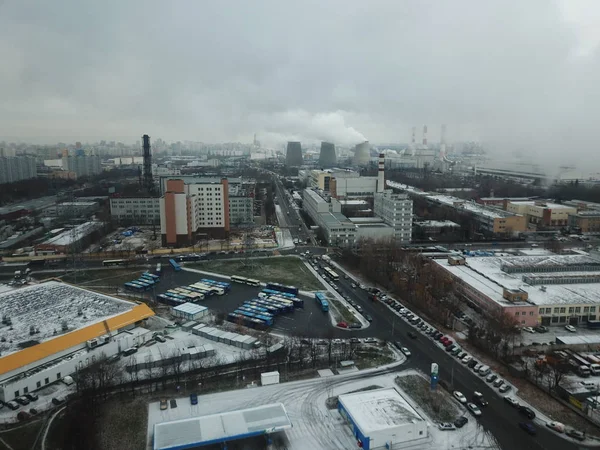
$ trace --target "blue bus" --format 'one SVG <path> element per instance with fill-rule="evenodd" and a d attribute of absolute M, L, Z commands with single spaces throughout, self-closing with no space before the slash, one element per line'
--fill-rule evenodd
<path fill-rule="evenodd" d="M 163 303 L 164 303 L 171 306 L 177 306 L 181 304 L 186 303 L 186 300 L 180 298 L 176 298 L 172 296 L 170 296 L 166 294 L 159 294 L 158 296 L 157 294 L 157 299 Z"/>
<path fill-rule="evenodd" d="M 250 312 L 258 315 L 266 317 L 273 318 L 271 314 L 266 311 L 266 308 L 262 308 L 250 305 L 244 305 L 246 304 L 242 305 L 237 308 L 238 310 Z"/>
<path fill-rule="evenodd" d="M 147 272 L 146 272 L 141 275 L 144 278 L 148 278 L 154 280 L 157 284 L 160 280 L 160 277 L 157 275 Z"/>
<path fill-rule="evenodd" d="M 329 305 L 327 300 L 324 294 L 320 292 L 316 292 L 318 293 L 315 293 L 315 298 L 317 302 L 320 306 L 323 312 L 328 312 L 329 310 Z"/>
<path fill-rule="evenodd" d="M 263 320 L 255 318 L 249 317 L 233 312 L 228 314 L 227 320 L 234 323 L 241 324 L 250 328 L 263 329 L 267 329 L 267 324 Z"/>
<path fill-rule="evenodd" d="M 181 267 L 175 260 L 171 258 L 170 260 L 169 258 L 169 262 L 172 267 L 176 272 L 181 271 Z"/>
<path fill-rule="evenodd" d="M 134 290 L 135 291 L 140 291 L 144 289 L 142 287 L 131 282 L 127 282 L 123 284 L 126 289 Z"/>
<path fill-rule="evenodd" d="M 270 317 L 239 309 L 238 309 L 234 311 L 234 313 L 242 315 L 246 317 L 259 319 L 263 321 L 264 322 L 266 326 L 272 326 L 274 322 L 272 317 Z"/>
<path fill-rule="evenodd" d="M 138 288 L 138 289 L 147 291 L 148 290 L 150 289 L 150 285 L 139 281 L 140 280 L 137 280 L 129 282 Z"/>
<path fill-rule="evenodd" d="M 279 283 L 267 283 L 266 288 L 268 289 L 286 293 L 291 294 L 295 296 L 297 296 L 299 291 L 297 287 L 283 285 Z"/>
<path fill-rule="evenodd" d="M 281 314 L 289 311 L 289 307 L 286 305 L 281 304 L 273 301 L 262 299 L 253 299 L 252 302 L 254 302 L 259 305 L 266 307 L 268 309 L 276 311 L 277 314 Z"/>
<path fill-rule="evenodd" d="M 295 298 L 296 297 L 295 295 L 271 289 L 264 289 L 261 291 L 269 295 L 274 295 L 290 299 L 291 300 Z"/>
<path fill-rule="evenodd" d="M 294 297 L 292 298 L 288 298 L 277 295 L 271 295 L 273 296 L 269 296 L 269 299 L 283 300 L 292 301 L 295 308 L 303 308 L 304 304 L 304 300 L 299 298 Z"/>
<path fill-rule="evenodd" d="M 257 313 L 264 314 L 274 315 L 265 307 L 254 303 L 250 301 L 246 301 L 242 306 L 242 307 L 250 309 L 257 312 Z"/>

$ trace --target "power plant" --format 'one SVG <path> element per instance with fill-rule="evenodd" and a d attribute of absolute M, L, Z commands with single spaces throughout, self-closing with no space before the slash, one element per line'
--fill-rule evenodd
<path fill-rule="evenodd" d="M 357 166 L 365 166 L 369 164 L 370 158 L 370 149 L 369 140 L 364 142 L 356 145 L 354 149 L 355 155 L 354 153 L 354 158 L 353 163 Z"/>
<path fill-rule="evenodd" d="M 291 141 L 287 143 L 286 158 L 286 166 L 293 166 L 300 167 L 303 163 L 303 158 L 302 153 L 301 142 L 295 142 Z"/>
<path fill-rule="evenodd" d="M 152 160 L 150 146 L 150 137 L 146 134 L 142 136 L 143 144 L 143 184 L 148 193 L 154 193 L 154 185 L 152 173 Z"/>
<path fill-rule="evenodd" d="M 319 166 L 323 168 L 330 168 L 336 165 L 336 158 L 335 147 L 333 143 L 326 142 L 322 142 L 320 149 L 319 162 Z"/>
<path fill-rule="evenodd" d="M 383 193 L 385 188 L 385 155 L 382 153 L 379 154 L 378 169 L 378 177 L 376 191 L 378 193 Z"/>

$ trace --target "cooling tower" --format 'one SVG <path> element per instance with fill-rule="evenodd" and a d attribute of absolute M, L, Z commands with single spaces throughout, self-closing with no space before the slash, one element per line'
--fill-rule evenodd
<path fill-rule="evenodd" d="M 326 142 L 322 142 L 321 145 L 319 159 L 319 165 L 324 168 L 330 168 L 336 165 L 336 158 L 335 147 L 333 143 Z"/>
<path fill-rule="evenodd" d="M 355 154 L 354 155 L 354 165 L 361 166 L 369 165 L 368 164 L 370 160 L 370 146 L 368 140 L 360 144 L 357 144 L 354 150 Z"/>
<path fill-rule="evenodd" d="M 303 162 L 301 143 L 299 142 L 287 142 L 286 161 L 286 166 L 302 166 Z"/>

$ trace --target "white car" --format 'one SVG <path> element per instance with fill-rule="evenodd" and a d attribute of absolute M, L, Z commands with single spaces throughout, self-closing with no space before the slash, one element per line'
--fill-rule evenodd
<path fill-rule="evenodd" d="M 535 332 L 535 330 L 531 327 L 524 327 L 523 326 L 522 331 L 534 334 Z"/>
<path fill-rule="evenodd" d="M 403 347 L 400 349 L 403 354 L 407 357 L 410 357 L 411 355 L 411 353 L 409 349 L 405 347 Z"/>
<path fill-rule="evenodd" d="M 467 403 L 467 400 L 465 396 L 459 391 L 454 391 L 453 394 L 456 399 L 461 403 L 463 404 Z"/>
<path fill-rule="evenodd" d="M 467 364 L 473 359 L 472 356 L 467 354 L 462 358 L 462 362 L 463 364 Z"/>
<path fill-rule="evenodd" d="M 565 325 L 565 329 L 568 331 L 573 333 L 577 331 L 575 327 L 571 325 Z"/>
<path fill-rule="evenodd" d="M 479 410 L 478 406 L 473 403 L 467 403 L 467 407 L 471 413 L 475 416 L 479 417 L 482 414 L 480 408 Z"/>
<path fill-rule="evenodd" d="M 451 423 L 438 423 L 438 428 L 441 430 L 449 431 L 450 430 L 454 430 L 457 428 Z"/>

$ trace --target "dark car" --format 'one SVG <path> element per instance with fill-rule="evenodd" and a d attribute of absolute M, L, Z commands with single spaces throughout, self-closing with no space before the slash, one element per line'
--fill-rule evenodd
<path fill-rule="evenodd" d="M 471 368 L 471 369 L 477 365 L 478 363 L 479 362 L 475 360 L 471 360 L 467 365 L 467 367 Z"/>
<path fill-rule="evenodd" d="M 29 393 L 25 394 L 25 398 L 26 396 L 28 400 L 33 401 L 39 400 L 37 399 L 39 398 L 38 395 L 35 393 Z"/>
<path fill-rule="evenodd" d="M 373 320 L 372 316 L 368 315 L 370 314 L 365 314 L 364 317 L 367 321 L 372 322 Z"/>
<path fill-rule="evenodd" d="M 542 325 L 535 327 L 534 330 L 539 333 L 545 333 L 549 331 L 549 329 L 545 326 Z"/>
<path fill-rule="evenodd" d="M 20 411 L 17 415 L 17 419 L 20 421 L 25 421 L 31 418 L 31 414 L 30 414 L 26 411 Z"/>
<path fill-rule="evenodd" d="M 196 393 L 192 393 L 191 395 L 190 393 L 190 403 L 193 405 L 197 405 L 198 403 L 198 397 Z"/>
<path fill-rule="evenodd" d="M 27 406 L 30 402 L 27 398 L 23 396 L 24 397 L 18 397 L 14 400 L 18 403 L 25 406 L 26 404 Z"/>
<path fill-rule="evenodd" d="M 460 417 L 454 421 L 454 424 L 456 428 L 461 428 L 466 424 L 468 423 L 468 418 L 464 416 L 462 416 Z"/>
<path fill-rule="evenodd" d="M 572 429 L 568 429 L 565 434 L 570 437 L 578 440 L 581 441 L 585 440 L 586 438 L 585 434 L 577 430 Z"/>
<path fill-rule="evenodd" d="M 55 405 L 60 405 L 64 403 L 64 400 L 60 398 L 55 397 L 50 401 Z"/>
<path fill-rule="evenodd" d="M 5 405 L 12 410 L 16 410 L 20 407 L 19 404 L 14 401 L 8 401 L 10 402 L 6 402 Z"/>
<path fill-rule="evenodd" d="M 496 374 L 491 374 L 485 378 L 488 383 L 491 383 L 495 381 L 498 377 Z"/>
<path fill-rule="evenodd" d="M 357 322 L 354 322 L 349 325 L 349 328 L 354 329 L 358 329 L 362 328 L 362 326 L 361 324 Z"/>
<path fill-rule="evenodd" d="M 416 339 L 417 337 L 417 336 L 414 332 L 410 331 L 406 334 L 412 339 Z"/>
<path fill-rule="evenodd" d="M 445 348 L 446 352 L 450 352 L 456 349 L 458 347 L 454 344 L 450 345 Z"/>
<path fill-rule="evenodd" d="M 175 399 L 170 399 L 170 406 L 171 408 L 175 408 L 177 407 L 177 403 Z"/>
<path fill-rule="evenodd" d="M 520 422 L 519 425 L 519 427 L 531 435 L 536 435 L 537 432 L 533 424 L 525 422 Z"/>
<path fill-rule="evenodd" d="M 394 344 L 399 350 L 403 347 L 402 343 L 399 341 L 395 341 Z"/>
<path fill-rule="evenodd" d="M 529 418 L 530 420 L 535 418 L 536 416 L 535 412 L 530 408 L 526 406 L 520 405 L 519 408 L 519 412 Z"/>
<path fill-rule="evenodd" d="M 483 394 L 479 392 L 474 392 L 473 398 L 473 402 L 476 404 L 481 407 L 485 407 L 488 406 L 488 402 L 484 399 Z"/>

